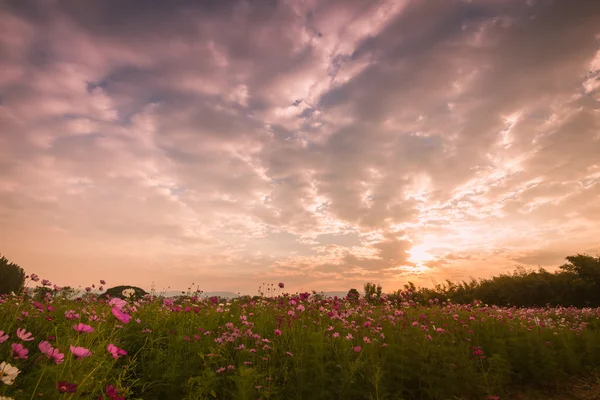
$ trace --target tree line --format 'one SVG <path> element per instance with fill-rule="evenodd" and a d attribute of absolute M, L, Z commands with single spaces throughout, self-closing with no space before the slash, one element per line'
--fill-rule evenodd
<path fill-rule="evenodd" d="M 566 263 L 562 265 L 553 273 L 542 268 L 528 270 L 519 266 L 515 271 L 483 279 L 472 278 L 468 281 L 454 282 L 448 280 L 431 288 L 418 287 L 411 282 L 406 283 L 403 289 L 384 295 L 381 285 L 369 282 L 364 285 L 364 299 L 373 302 L 381 301 L 383 295 L 392 300 L 404 301 L 410 293 L 410 298 L 424 304 L 437 301 L 450 301 L 454 303 L 470 303 L 477 300 L 489 305 L 527 307 L 560 306 L 589 307 L 600 307 L 600 256 L 595 257 L 584 254 L 578 254 L 566 257 Z M 25 285 L 26 274 L 20 266 L 0 255 L 0 294 L 21 293 Z M 136 297 L 143 295 L 144 290 L 130 286 L 120 286 L 107 290 L 103 295 L 119 296 L 125 288 L 134 288 Z M 52 295 L 54 290 L 46 287 L 34 288 L 34 293 L 38 296 Z M 351 289 L 348 293 L 348 300 L 357 300 L 359 296 L 357 289 Z"/>
<path fill-rule="evenodd" d="M 404 288 L 386 296 L 400 300 L 406 297 L 406 293 L 412 293 L 412 298 L 423 304 L 427 304 L 436 299 L 440 302 L 449 301 L 460 304 L 472 303 L 477 300 L 489 305 L 527 307 L 561 306 L 588 307 L 600 307 L 600 256 L 595 257 L 584 254 L 576 254 L 565 258 L 567 262 L 562 265 L 554 272 L 550 272 L 542 268 L 528 270 L 522 267 L 517 267 L 515 271 L 483 279 L 472 278 L 468 281 L 454 282 L 447 280 L 442 284 L 438 284 L 431 288 L 416 287 L 413 283 L 409 282 Z M 377 299 L 379 297 L 372 284 L 365 286 L 365 296 Z"/>

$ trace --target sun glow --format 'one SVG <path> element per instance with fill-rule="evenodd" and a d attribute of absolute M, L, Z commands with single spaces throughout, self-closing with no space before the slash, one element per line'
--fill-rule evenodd
<path fill-rule="evenodd" d="M 412 247 L 408 252 L 411 256 L 407 259 L 421 267 L 424 262 L 433 260 L 435 257 L 427 251 L 430 247 L 424 244 L 420 244 L 422 245 L 417 245 Z"/>

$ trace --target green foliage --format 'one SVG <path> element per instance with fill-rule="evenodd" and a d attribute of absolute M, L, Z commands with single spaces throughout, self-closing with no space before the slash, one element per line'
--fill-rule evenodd
<path fill-rule="evenodd" d="M 372 302 L 379 301 L 382 295 L 382 286 L 371 282 L 367 282 L 364 286 L 365 298 L 367 301 Z"/>
<path fill-rule="evenodd" d="M 349 300 L 354 301 L 358 300 L 360 297 L 360 295 L 357 289 L 351 288 L 353 289 L 350 289 L 346 296 Z"/>
<path fill-rule="evenodd" d="M 556 272 L 551 273 L 542 268 L 535 270 L 527 270 L 520 266 L 512 273 L 503 274 L 487 279 L 465 281 L 458 283 L 447 281 L 432 288 L 413 288 L 422 305 L 433 299 L 446 300 L 464 304 L 479 300 L 486 304 L 492 304 L 500 306 L 538 307 L 548 306 L 600 307 L 600 257 L 594 257 L 587 255 L 578 254 L 574 256 L 565 257 L 568 263 L 562 265 Z"/>
<path fill-rule="evenodd" d="M 23 290 L 25 278 L 25 271 L 18 265 L 7 260 L 6 257 L 0 255 L 0 294 L 19 293 Z"/>
<path fill-rule="evenodd" d="M 43 286 L 38 286 L 40 287 L 35 287 L 33 290 L 33 299 L 39 302 L 43 301 L 47 298 L 48 294 L 52 298 L 55 292 L 53 289 Z"/>

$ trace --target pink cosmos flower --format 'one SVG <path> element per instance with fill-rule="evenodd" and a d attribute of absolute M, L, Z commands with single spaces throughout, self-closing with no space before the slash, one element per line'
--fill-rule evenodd
<path fill-rule="evenodd" d="M 49 355 L 49 358 L 53 360 L 55 364 L 62 364 L 64 361 L 64 353 L 60 353 L 59 349 L 53 348 L 52 348 Z"/>
<path fill-rule="evenodd" d="M 73 329 L 81 333 L 89 333 L 94 331 L 94 328 L 88 325 L 82 323 L 78 323 L 78 324 L 73 325 Z"/>
<path fill-rule="evenodd" d="M 57 384 L 57 389 L 58 389 L 60 393 L 76 393 L 77 391 L 77 384 L 73 383 L 70 383 L 66 381 L 58 381 Z"/>
<path fill-rule="evenodd" d="M 110 399 L 115 400 L 125 400 L 125 397 L 119 395 L 118 391 L 116 387 L 112 385 L 107 385 L 106 388 L 106 392 Z"/>
<path fill-rule="evenodd" d="M 127 303 L 127 302 L 119 298 L 114 297 L 116 298 L 111 299 L 109 303 L 109 305 L 110 305 L 117 308 L 121 310 Z"/>
<path fill-rule="evenodd" d="M 114 344 L 110 343 L 107 347 L 107 351 L 111 354 L 114 359 L 118 359 L 121 356 L 127 355 L 127 353 L 126 351 L 115 346 Z"/>
<path fill-rule="evenodd" d="M 38 346 L 41 352 L 47 356 L 47 358 L 51 359 L 53 360 L 55 364 L 60 364 L 64 362 L 64 354 L 59 352 L 59 350 L 52 347 L 50 343 L 46 341 L 41 341 Z"/>
<path fill-rule="evenodd" d="M 279 288 L 283 289 L 284 287 L 284 283 L 282 282 L 281 281 L 278 285 Z"/>
<path fill-rule="evenodd" d="M 124 312 L 120 309 L 116 307 L 113 307 L 111 311 L 114 317 L 121 322 L 125 324 L 129 323 L 132 317 L 128 314 Z"/>
<path fill-rule="evenodd" d="M 30 332 L 26 332 L 26 330 L 24 329 L 18 328 L 17 331 L 17 335 L 21 340 L 26 341 L 33 341 L 34 339 L 34 338 Z"/>
<path fill-rule="evenodd" d="M 282 334 L 281 330 L 277 329 L 275 329 L 274 332 L 277 336 L 281 336 Z"/>
<path fill-rule="evenodd" d="M 69 311 L 65 311 L 65 318 L 69 319 L 67 320 L 71 320 L 78 319 L 80 316 L 81 315 L 77 313 L 73 310 L 67 310 Z"/>
<path fill-rule="evenodd" d="M 101 279 L 100 282 L 100 284 L 105 285 L 106 284 L 105 280 Z"/>
<path fill-rule="evenodd" d="M 12 357 L 16 359 L 26 359 L 28 358 L 27 354 L 29 353 L 29 350 L 23 347 L 23 345 L 19 343 L 13 343 L 12 345 L 11 343 L 12 353 Z"/>
<path fill-rule="evenodd" d="M 41 352 L 47 355 L 49 351 L 53 348 L 51 344 L 47 341 L 43 341 L 38 344 L 38 348 L 39 348 Z"/>
<path fill-rule="evenodd" d="M 92 355 L 92 352 L 88 349 L 81 347 L 76 347 L 71 345 L 70 348 L 71 353 L 79 360 L 88 357 Z"/>
<path fill-rule="evenodd" d="M 0 344 L 3 343 L 7 340 L 8 340 L 9 336 L 8 334 L 5 334 L 5 332 L 0 330 Z"/>
<path fill-rule="evenodd" d="M 358 352 L 357 353 L 361 351 L 362 350 L 361 346 L 356 346 L 353 348 L 354 352 Z"/>
<path fill-rule="evenodd" d="M 36 282 L 39 281 L 39 276 L 37 274 L 33 273 L 32 273 L 30 277 L 31 279 L 32 280 Z"/>

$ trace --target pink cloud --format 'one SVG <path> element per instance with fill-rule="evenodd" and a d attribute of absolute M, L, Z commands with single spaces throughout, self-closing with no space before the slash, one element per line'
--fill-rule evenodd
<path fill-rule="evenodd" d="M 111 282 L 149 287 L 153 280 L 165 287 L 187 287 L 190 281 L 202 282 L 207 288 L 252 292 L 265 280 L 286 281 L 286 289 L 347 289 L 367 280 L 381 281 L 391 291 L 411 278 L 427 285 L 429 277 L 458 279 L 507 271 L 517 260 L 552 264 L 572 252 L 595 248 L 588 238 L 598 234 L 600 189 L 597 156 L 600 152 L 597 111 L 598 5 L 589 1 L 576 8 L 559 2 L 533 4 L 477 1 L 437 4 L 414 1 L 371 2 L 357 0 L 293 3 L 275 8 L 251 3 L 209 8 L 202 4 L 142 6 L 135 13 L 112 2 L 89 6 L 46 3 L 37 15 L 19 5 L 0 14 L 0 157 L 0 226 L 8 233 L 2 253 L 25 268 L 66 286 L 86 285 L 90 276 L 112 274 Z"/>

